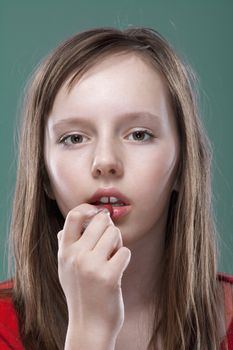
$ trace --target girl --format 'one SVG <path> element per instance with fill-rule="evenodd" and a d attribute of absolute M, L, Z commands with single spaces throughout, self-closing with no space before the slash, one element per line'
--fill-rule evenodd
<path fill-rule="evenodd" d="M 47 349 L 110 350 L 153 349 L 180 350 L 195 349 L 202 350 L 233 349 L 233 331 L 232 276 L 217 273 L 216 240 L 211 207 L 210 168 L 210 154 L 209 145 L 198 115 L 191 70 L 185 65 L 166 41 L 153 29 L 132 27 L 122 31 L 111 28 L 92 29 L 77 34 L 63 43 L 48 56 L 37 69 L 29 85 L 24 106 L 18 169 L 11 228 L 11 239 L 15 263 L 14 278 L 2 284 L 0 308 L 0 349 Z"/>

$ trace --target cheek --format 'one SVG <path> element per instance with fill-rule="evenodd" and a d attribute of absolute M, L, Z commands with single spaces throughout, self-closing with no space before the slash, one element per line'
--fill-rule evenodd
<path fill-rule="evenodd" d="M 49 163 L 48 162 L 49 168 L 50 176 L 52 184 L 55 188 L 58 187 L 60 188 L 66 184 L 67 184 L 67 178 L 68 180 L 71 176 L 69 163 L 68 165 L 67 159 L 60 157 L 51 157 L 51 159 Z"/>
<path fill-rule="evenodd" d="M 80 170 L 81 166 L 77 160 L 77 158 L 75 161 L 70 157 L 53 154 L 47 160 L 47 165 L 46 165 L 50 181 L 51 187 L 57 202 L 59 206 L 63 213 L 68 211 L 77 205 L 74 194 L 78 193 L 78 188 L 80 185 L 80 178 L 82 173 Z"/>
<path fill-rule="evenodd" d="M 152 152 L 149 157 L 142 157 L 138 156 L 138 164 L 136 168 L 134 179 L 135 179 L 135 184 L 142 184 L 137 189 L 138 195 L 142 198 L 147 197 L 153 199 L 157 198 L 157 200 L 166 199 L 170 194 L 174 182 L 176 170 L 176 165 L 177 161 L 176 150 L 174 147 L 161 147 Z"/>

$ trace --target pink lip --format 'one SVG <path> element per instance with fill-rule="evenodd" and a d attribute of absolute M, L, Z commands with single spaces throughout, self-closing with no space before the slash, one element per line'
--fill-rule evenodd
<path fill-rule="evenodd" d="M 123 202 L 125 203 L 123 204 L 129 205 L 129 199 L 119 191 L 117 189 L 113 188 L 110 188 L 106 189 L 98 189 L 91 198 L 87 200 L 88 202 L 88 203 L 92 204 L 98 201 L 102 197 L 110 197 L 110 196 L 118 198 Z"/>
<path fill-rule="evenodd" d="M 123 206 L 113 206 L 110 204 L 100 204 L 102 205 L 97 205 L 98 208 L 107 208 L 109 210 L 111 218 L 113 219 L 117 219 L 122 217 L 128 214 L 131 209 L 131 205 Z"/>
<path fill-rule="evenodd" d="M 105 204 L 101 204 L 95 205 L 99 208 L 107 208 L 109 211 L 112 219 L 117 219 L 122 217 L 128 214 L 128 213 L 131 209 L 131 206 L 128 198 L 115 188 L 110 188 L 106 189 L 98 189 L 94 194 L 88 201 L 88 203 L 93 204 L 97 202 L 98 202 L 101 197 L 111 197 L 109 196 L 115 197 L 121 200 L 125 205 L 126 206 L 113 206 L 109 203 Z"/>

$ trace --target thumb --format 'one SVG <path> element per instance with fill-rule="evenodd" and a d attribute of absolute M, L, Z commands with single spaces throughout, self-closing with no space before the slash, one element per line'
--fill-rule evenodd
<path fill-rule="evenodd" d="M 130 249 L 124 246 L 117 251 L 109 261 L 109 262 L 111 265 L 111 269 L 118 275 L 122 277 L 122 276 L 124 272 L 128 266 L 131 259 L 131 253 Z"/>

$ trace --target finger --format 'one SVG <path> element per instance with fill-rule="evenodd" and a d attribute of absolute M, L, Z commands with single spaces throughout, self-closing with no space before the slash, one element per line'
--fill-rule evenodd
<path fill-rule="evenodd" d="M 115 226 L 111 219 L 110 214 L 109 216 L 109 211 L 101 211 L 101 212 L 96 215 L 96 216 L 92 218 L 88 226 L 83 233 L 83 234 L 79 241 L 85 248 L 87 250 L 93 250 L 101 237 L 102 237 L 106 229 L 110 226 Z"/>
<path fill-rule="evenodd" d="M 62 230 L 60 231 L 59 231 L 57 235 L 58 241 L 58 243 L 61 239 L 61 235 L 62 237 L 63 230 Z"/>
<path fill-rule="evenodd" d="M 111 268 L 112 273 L 120 277 L 121 278 L 129 263 L 131 259 L 131 250 L 124 246 L 122 246 L 112 257 L 108 262 Z"/>
<path fill-rule="evenodd" d="M 123 245 L 121 232 L 119 228 L 115 226 L 109 226 L 105 231 L 103 235 L 99 241 L 97 243 L 94 249 L 96 255 L 103 261 L 109 260 L 111 256 Z"/>
<path fill-rule="evenodd" d="M 75 242 L 80 238 L 82 233 L 83 227 L 82 227 L 85 221 L 85 220 L 89 219 L 98 213 L 98 212 L 103 209 L 97 209 L 95 206 L 87 204 L 83 204 L 71 210 L 67 215 L 60 239 L 59 241 L 60 245 L 67 245 L 71 244 Z"/>

